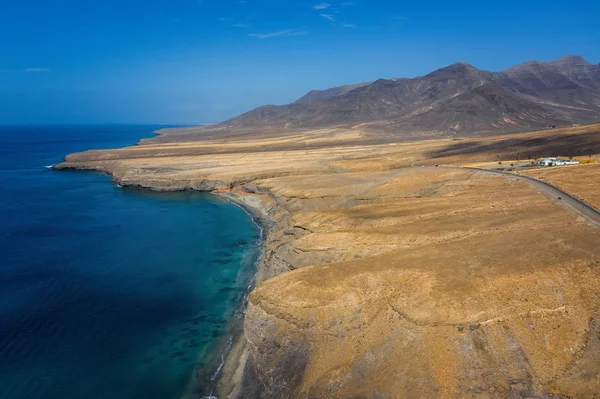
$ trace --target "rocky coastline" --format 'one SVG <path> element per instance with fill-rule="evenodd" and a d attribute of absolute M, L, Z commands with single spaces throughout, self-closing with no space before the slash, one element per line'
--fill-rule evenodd
<path fill-rule="evenodd" d="M 253 379 L 254 374 L 246 371 L 249 354 L 243 328 L 248 297 L 252 289 L 267 279 L 289 270 L 289 266 L 282 264 L 273 258 L 271 248 L 274 242 L 279 241 L 282 235 L 294 235 L 298 233 L 290 229 L 289 213 L 269 190 L 262 190 L 252 183 L 232 186 L 222 181 L 202 181 L 195 184 L 174 181 L 166 185 L 162 182 L 144 180 L 134 181 L 125 180 L 109 168 L 95 168 L 88 165 L 73 165 L 66 163 L 53 165 L 52 169 L 58 171 L 78 171 L 104 173 L 111 177 L 113 184 L 125 189 L 135 189 L 172 192 L 177 191 L 194 191 L 211 193 L 243 208 L 262 229 L 262 252 L 257 265 L 257 272 L 244 297 L 246 303 L 241 303 L 239 313 L 241 317 L 233 322 L 228 333 L 216 347 L 209 364 L 213 368 L 203 371 L 212 373 L 209 388 L 201 386 L 207 379 L 198 379 L 195 374 L 181 399 L 198 399 L 206 397 L 231 398 L 246 397 L 247 394 L 260 395 L 261 385 Z"/>
<path fill-rule="evenodd" d="M 266 229 L 256 288 L 250 293 L 243 328 L 225 360 L 214 394 L 219 398 L 375 397 L 582 397 L 600 390 L 596 362 L 600 353 L 600 272 L 599 231 L 523 180 L 460 168 L 421 168 L 416 165 L 450 165 L 489 162 L 527 151 L 543 152 L 563 141 L 583 146 L 596 145 L 589 127 L 553 131 L 552 140 L 546 140 L 547 132 L 524 133 L 519 139 L 504 137 L 386 143 L 348 144 L 348 138 L 361 137 L 356 131 L 309 132 L 302 136 L 225 141 L 153 142 L 119 150 L 95 151 L 71 155 L 55 169 L 94 170 L 107 173 L 121 186 L 167 191 L 192 190 L 212 192 L 249 209 Z M 600 169 L 594 165 L 586 168 L 586 175 L 596 183 L 581 184 L 573 169 L 561 169 L 562 177 L 572 183 L 569 192 L 586 198 L 599 183 Z M 309 150 L 298 143 L 320 143 Z M 529 148 L 533 139 L 539 148 Z M 518 143 L 508 149 L 503 143 Z"/>
<path fill-rule="evenodd" d="M 220 189 L 212 192 L 214 194 L 224 198 L 245 208 L 260 224 L 263 230 L 262 254 L 259 261 L 255 281 L 248 289 L 245 306 L 252 289 L 259 285 L 266 279 L 286 271 L 288 268 L 283 268 L 273 259 L 271 250 L 273 243 L 279 240 L 282 226 L 289 227 L 289 215 L 277 200 L 271 192 L 259 190 L 253 183 L 224 190 Z M 233 342 L 226 354 L 221 372 L 215 382 L 215 397 L 220 398 L 260 397 L 262 389 L 260 383 L 256 381 L 253 373 L 246 368 L 250 355 L 244 332 L 245 311 L 243 317 L 239 320 L 239 324 L 234 329 Z"/>

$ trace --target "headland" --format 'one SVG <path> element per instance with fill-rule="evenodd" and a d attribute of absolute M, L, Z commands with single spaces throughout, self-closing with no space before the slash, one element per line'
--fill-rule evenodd
<path fill-rule="evenodd" d="M 404 139 L 364 130 L 358 125 L 351 128 L 301 129 L 264 134 L 254 131 L 216 132 L 207 127 L 187 141 L 183 132 L 171 131 L 133 147 L 71 154 L 56 169 L 98 170 L 110 174 L 118 185 L 164 191 L 193 190 L 213 192 L 249 207 L 267 229 L 256 287 L 249 297 L 243 330 L 225 362 L 217 393 L 218 398 L 375 397 L 586 397 L 600 391 L 597 362 L 600 357 L 600 247 L 600 231 L 591 222 L 525 180 L 464 168 L 468 164 L 532 157 L 552 153 L 600 159 L 600 124 L 485 137 Z M 600 165 L 590 165 L 523 172 L 548 182 L 593 206 L 598 206 L 597 188 L 600 184 Z"/>

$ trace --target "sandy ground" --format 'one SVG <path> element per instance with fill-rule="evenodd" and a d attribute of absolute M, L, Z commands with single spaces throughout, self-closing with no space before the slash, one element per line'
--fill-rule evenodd
<path fill-rule="evenodd" d="M 544 155 L 589 156 L 600 153 L 600 124 L 575 128 L 480 138 L 385 142 L 359 130 L 305 132 L 274 138 L 149 143 L 126 149 L 72 154 L 59 168 L 94 169 L 108 172 L 122 185 L 164 190 L 192 189 L 225 193 L 253 208 L 269 226 L 258 288 L 251 295 L 245 326 L 245 339 L 235 344 L 219 386 L 220 397 L 356 397 L 377 398 L 412 397 L 588 397 L 600 391 L 600 326 L 597 321 L 600 302 L 600 231 L 526 181 L 472 170 L 431 166 L 460 165 Z M 593 166 L 522 172 L 547 181 L 595 206 L 600 202 L 597 191 L 600 168 Z"/>

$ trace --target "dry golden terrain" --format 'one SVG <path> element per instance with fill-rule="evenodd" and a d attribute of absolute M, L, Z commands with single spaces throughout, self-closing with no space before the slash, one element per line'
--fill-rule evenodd
<path fill-rule="evenodd" d="M 600 124 L 574 128 L 479 138 L 402 141 L 354 129 L 295 132 L 279 138 L 244 135 L 228 138 L 169 142 L 168 136 L 125 149 L 72 154 L 58 168 L 91 169 L 109 172 L 120 185 L 166 190 L 192 189 L 218 192 L 252 207 L 269 228 L 257 289 L 251 294 L 245 324 L 245 342 L 240 342 L 227 362 L 218 397 L 309 398 L 418 398 L 593 397 L 600 392 L 600 230 L 523 179 L 449 166 L 505 159 L 558 155 L 596 157 L 600 150 Z M 600 203 L 600 166 L 580 166 L 522 172 L 551 183 L 597 207 Z"/>
<path fill-rule="evenodd" d="M 520 173 L 549 183 L 566 191 L 598 209 L 600 209 L 600 157 L 594 156 L 589 159 L 597 164 L 590 165 L 572 166 L 561 168 L 549 168 L 532 170 Z M 588 160 L 585 156 L 584 160 Z"/>

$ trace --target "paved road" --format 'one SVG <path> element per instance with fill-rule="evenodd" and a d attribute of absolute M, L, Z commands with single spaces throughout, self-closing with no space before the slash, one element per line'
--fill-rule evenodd
<path fill-rule="evenodd" d="M 534 186 L 539 192 L 544 194 L 560 205 L 568 209 L 576 215 L 583 218 L 596 228 L 600 229 L 600 211 L 599 211 L 567 193 L 552 185 L 536 179 L 527 176 L 523 176 L 510 173 L 484 169 L 476 168 L 445 166 L 440 166 L 440 168 L 446 168 L 463 169 L 482 172 L 497 175 L 502 175 L 511 178 L 525 181 Z M 561 200 L 557 200 L 560 196 Z"/>

